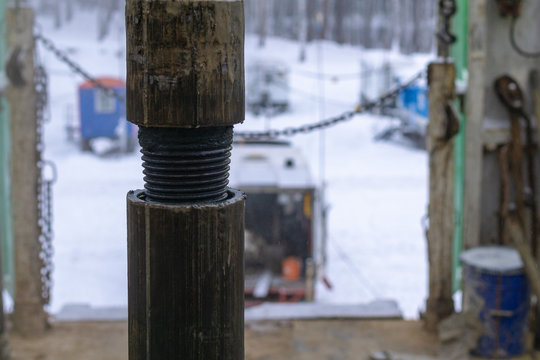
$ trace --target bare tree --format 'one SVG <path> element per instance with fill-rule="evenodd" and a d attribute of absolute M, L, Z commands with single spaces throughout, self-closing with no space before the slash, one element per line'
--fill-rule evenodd
<path fill-rule="evenodd" d="M 54 26 L 57 30 L 58 29 L 62 26 L 62 19 L 61 15 L 60 2 L 56 1 L 53 6 L 54 20 Z"/>
<path fill-rule="evenodd" d="M 73 5 L 72 0 L 65 0 L 66 18 L 66 22 L 70 22 L 72 20 L 73 16 Z"/>
<path fill-rule="evenodd" d="M 401 0 L 401 5 L 400 9 L 401 14 L 400 29 L 400 49 L 402 53 L 408 54 L 414 52 L 414 47 L 415 43 L 413 38 L 415 25 L 414 24 L 414 14 L 413 9 L 415 0 Z"/>
<path fill-rule="evenodd" d="M 258 32 L 257 30 L 259 37 L 259 47 L 264 47 L 265 45 L 267 33 L 267 0 L 258 0 Z"/>
<path fill-rule="evenodd" d="M 322 0 L 322 7 L 321 11 L 322 17 L 322 25 L 320 37 L 322 39 L 328 39 L 329 37 L 329 31 L 330 11 L 330 7 L 329 0 Z"/>
<path fill-rule="evenodd" d="M 307 42 L 320 38 L 372 48 L 398 48 L 405 53 L 432 51 L 435 21 L 436 1 L 430 0 L 246 0 L 246 28 L 248 32 L 255 32 L 259 37 L 259 42 L 262 47 L 267 36 L 271 35 L 297 39 L 300 43 L 300 59 L 305 58 L 305 47 Z"/>
<path fill-rule="evenodd" d="M 305 61 L 306 57 L 306 47 L 308 31 L 308 20 L 307 7 L 306 0 L 298 0 L 298 20 L 299 26 L 298 35 L 298 39 L 300 43 L 300 48 L 299 61 L 301 62 Z"/>
<path fill-rule="evenodd" d="M 98 10 L 98 39 L 102 40 L 108 35 L 114 14 L 119 8 L 119 0 L 101 0 Z"/>
<path fill-rule="evenodd" d="M 346 13 L 345 8 L 346 5 L 345 0 L 334 0 L 334 19 L 333 38 L 337 43 L 341 44 L 345 43 L 344 28 L 344 18 Z"/>
<path fill-rule="evenodd" d="M 306 9 L 307 13 L 308 25 L 307 40 L 310 41 L 314 40 L 314 39 L 318 38 L 318 34 L 316 21 L 317 11 L 317 0 L 307 0 L 307 7 Z"/>
<path fill-rule="evenodd" d="M 363 0 L 361 8 L 362 8 L 362 44 L 367 48 L 373 48 L 372 37 L 372 20 L 373 20 L 375 4 L 373 0 Z"/>

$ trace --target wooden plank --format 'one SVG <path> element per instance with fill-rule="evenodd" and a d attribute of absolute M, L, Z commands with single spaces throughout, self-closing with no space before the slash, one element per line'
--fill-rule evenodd
<path fill-rule="evenodd" d="M 521 222 L 517 219 L 508 220 L 507 229 L 511 239 L 512 239 L 514 246 L 519 253 L 523 262 L 525 273 L 529 281 L 533 293 L 540 299 L 540 274 L 534 258 L 530 250 L 530 246 L 527 241 Z M 540 303 L 538 305 L 540 308 Z"/>
<path fill-rule="evenodd" d="M 540 144 L 540 73 L 536 70 L 532 70 L 530 74 L 530 78 L 529 80 L 531 88 L 532 94 L 532 99 L 533 105 L 534 115 L 536 119 L 536 126 L 537 140 Z"/>
<path fill-rule="evenodd" d="M 476 0 L 469 2 L 469 42 L 468 69 L 469 77 L 466 106 L 465 153 L 465 174 L 466 178 L 464 190 L 464 222 L 463 235 L 464 249 L 476 246 L 480 243 L 481 209 L 483 154 L 483 129 L 485 102 L 486 80 L 485 70 L 486 62 L 487 32 L 487 0 Z"/>
<path fill-rule="evenodd" d="M 402 314 L 396 302 L 392 300 L 378 300 L 367 304 L 351 305 L 342 305 L 318 303 L 314 302 L 292 303 L 266 303 L 246 309 L 245 314 L 245 321 L 251 323 L 251 322 L 271 320 L 326 319 L 397 319 L 402 318 Z"/>
<path fill-rule="evenodd" d="M 21 49 L 22 71 L 22 78 L 23 82 L 18 84 L 12 83 L 8 89 L 8 97 L 11 107 L 11 143 L 12 201 L 15 248 L 15 276 L 16 280 L 13 318 L 15 329 L 24 335 L 35 335 L 43 333 L 47 326 L 47 316 L 42 305 L 41 272 L 42 262 L 39 256 L 41 249 L 39 240 L 37 192 L 39 173 L 38 164 L 36 124 L 36 93 L 34 87 L 34 40 L 33 36 L 34 14 L 32 9 L 9 9 L 7 14 L 8 40 L 8 47 L 12 52 L 16 49 Z"/>
<path fill-rule="evenodd" d="M 430 112 L 429 110 L 428 138 L 429 166 L 430 171 L 429 186 L 429 228 L 427 233 L 429 266 L 429 291 L 426 308 L 426 327 L 435 332 L 438 322 L 454 312 L 452 296 L 452 266 L 454 223 L 454 173 L 454 144 L 453 135 L 449 133 L 451 119 L 448 115 L 449 107 L 455 97 L 454 81 L 455 77 L 455 66 L 451 63 L 431 63 L 428 68 Z"/>
<path fill-rule="evenodd" d="M 529 81 L 533 106 L 533 114 L 536 119 L 535 129 L 536 135 L 536 142 L 537 146 L 534 148 L 538 150 L 538 144 L 540 144 L 540 73 L 536 70 L 532 70 L 529 76 Z M 540 259 L 540 237 L 538 233 L 537 236 L 534 240 L 536 243 L 536 253 L 532 255 L 534 255 L 536 259 Z M 532 226 L 536 226 L 538 232 L 540 229 L 540 220 L 537 213 L 536 223 Z M 540 191 L 537 188 L 536 192 L 537 196 Z M 536 177 L 540 173 L 536 170 Z M 538 203 L 538 198 L 533 200 Z M 535 184 L 538 186 L 538 183 Z"/>

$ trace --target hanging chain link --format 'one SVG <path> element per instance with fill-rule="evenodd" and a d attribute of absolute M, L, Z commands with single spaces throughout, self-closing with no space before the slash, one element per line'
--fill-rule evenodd
<path fill-rule="evenodd" d="M 439 14 L 442 19 L 442 23 L 441 30 L 437 34 L 437 38 L 446 48 L 456 42 L 457 38 L 452 32 L 452 17 L 456 14 L 457 10 L 456 0 L 439 0 Z"/>
<path fill-rule="evenodd" d="M 400 93 L 420 79 L 425 76 L 425 70 L 422 70 L 412 77 L 406 82 L 390 90 L 375 100 L 359 106 L 353 111 L 348 111 L 340 115 L 315 123 L 303 125 L 296 127 L 290 127 L 279 130 L 270 130 L 259 132 L 235 132 L 235 137 L 245 140 L 273 139 L 282 136 L 293 136 L 299 134 L 305 134 L 324 129 L 352 119 L 356 115 L 370 111 L 382 107 L 388 103 L 388 101 L 395 99 Z"/>
<path fill-rule="evenodd" d="M 46 112 L 48 101 L 48 90 L 47 92 L 48 81 L 47 74 L 43 66 L 38 65 L 35 69 L 35 79 L 34 79 L 36 98 L 36 122 L 37 144 L 36 148 L 39 170 L 37 191 L 38 211 L 38 225 L 40 230 L 39 241 L 40 245 L 41 277 L 42 286 L 41 291 L 43 304 L 49 304 L 52 286 L 53 254 L 53 246 L 52 241 L 53 237 L 52 222 L 52 186 L 56 180 L 56 168 L 53 162 L 43 160 L 42 155 L 44 148 L 44 125 L 46 118 Z M 49 167 L 51 173 L 46 179 L 44 174 L 47 167 Z"/>
<path fill-rule="evenodd" d="M 126 101 L 124 97 L 113 89 L 108 87 L 103 84 L 96 78 L 92 76 L 87 72 L 80 66 L 73 61 L 61 50 L 50 40 L 44 37 L 40 34 L 36 34 L 36 40 L 40 41 L 44 47 L 46 49 L 53 53 L 57 58 L 68 66 L 72 71 L 86 79 L 94 84 L 100 89 L 107 95 L 116 99 L 125 104 Z"/>

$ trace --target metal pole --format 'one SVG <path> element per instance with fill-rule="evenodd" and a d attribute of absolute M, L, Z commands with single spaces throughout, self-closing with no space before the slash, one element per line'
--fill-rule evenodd
<path fill-rule="evenodd" d="M 241 192 L 227 188 L 233 125 L 244 120 L 244 65 L 243 60 L 244 26 L 242 0 L 214 1 L 186 0 L 127 0 L 126 7 L 127 52 L 127 119 L 139 127 L 139 140 L 142 148 L 145 188 L 128 194 L 129 356 L 130 360 L 194 359 L 209 360 L 244 359 L 243 323 L 244 283 L 244 196 Z"/>

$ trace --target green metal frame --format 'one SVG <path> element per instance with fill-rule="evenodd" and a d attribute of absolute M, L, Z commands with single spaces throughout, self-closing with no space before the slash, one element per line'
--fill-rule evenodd
<path fill-rule="evenodd" d="M 4 280 L 4 287 L 9 291 L 11 295 L 14 295 L 14 247 L 12 215 L 11 207 L 10 174 L 10 147 L 11 149 L 10 134 L 9 105 L 5 96 L 0 96 L 0 234 Z M 0 65 L 5 63 L 7 43 L 7 30 L 5 18 L 6 14 L 6 1 L 0 1 Z M 0 87 L 7 84 L 6 76 L 4 70 L 4 66 L 0 66 Z"/>
<path fill-rule="evenodd" d="M 453 251 L 453 288 L 455 292 L 461 288 L 461 268 L 459 257 L 462 250 L 463 238 L 464 185 L 465 185 L 465 123 L 466 119 L 461 98 L 456 101 L 456 107 L 460 116 L 460 130 L 455 139 L 454 166 L 454 228 Z M 457 12 L 453 20 L 452 28 L 457 37 L 457 42 L 451 47 L 451 55 L 454 60 L 456 68 L 456 80 L 460 83 L 467 83 L 468 74 L 467 70 L 468 60 L 468 0 L 457 0 Z"/>

